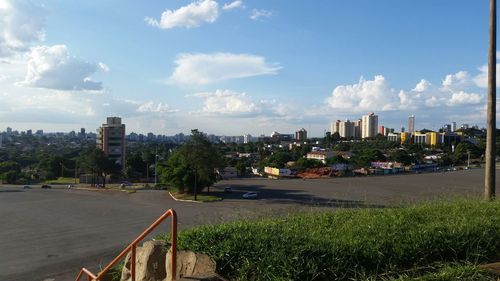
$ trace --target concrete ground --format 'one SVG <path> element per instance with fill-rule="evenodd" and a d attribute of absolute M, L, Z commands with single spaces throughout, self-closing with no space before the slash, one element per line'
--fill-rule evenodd
<path fill-rule="evenodd" d="M 176 202 L 164 191 L 139 191 L 133 194 L 117 191 L 94 191 L 70 189 L 55 186 L 51 189 L 43 190 L 38 185 L 28 190 L 18 186 L 4 186 L 0 187 L 0 262 L 0 280 L 20 281 L 33 280 L 73 280 L 81 267 L 86 266 L 97 272 L 100 267 L 104 267 L 116 254 L 167 209 L 172 208 L 178 212 L 180 230 L 202 224 L 217 223 L 242 218 L 283 214 L 305 210 L 345 207 L 383 206 L 403 203 L 454 197 L 481 197 L 484 175 L 482 170 L 465 170 L 455 172 L 389 176 L 304 180 L 271 180 L 259 178 L 220 181 L 211 191 L 225 199 L 221 202 L 205 203 Z M 248 191 L 256 191 L 259 195 L 258 200 L 245 200 L 240 196 Z M 225 186 L 231 186 L 233 193 L 223 193 Z M 170 229 L 167 222 L 160 232 Z"/>

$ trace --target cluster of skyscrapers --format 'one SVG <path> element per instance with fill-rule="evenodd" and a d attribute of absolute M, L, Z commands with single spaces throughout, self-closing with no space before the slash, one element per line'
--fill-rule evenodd
<path fill-rule="evenodd" d="M 366 138 L 375 137 L 378 133 L 378 116 L 371 112 L 370 114 L 362 116 L 359 120 L 353 121 L 348 120 L 344 121 L 337 120 L 331 124 L 331 131 L 332 135 L 338 133 L 340 137 L 348 139 L 351 138 Z M 385 134 L 385 132 L 382 133 Z"/>

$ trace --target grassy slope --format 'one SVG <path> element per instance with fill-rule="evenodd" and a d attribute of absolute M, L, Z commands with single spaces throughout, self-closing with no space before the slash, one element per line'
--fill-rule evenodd
<path fill-rule="evenodd" d="M 179 237 L 179 244 L 181 248 L 207 253 L 217 261 L 218 272 L 234 280 L 347 280 L 370 279 L 374 276 L 391 276 L 409 269 L 454 262 L 475 264 L 500 257 L 500 202 L 489 203 L 472 201 L 462 201 L 453 203 L 429 204 L 402 208 L 386 209 L 348 210 L 317 214 L 294 215 L 286 218 L 244 221 L 212 226 L 205 226 L 182 232 Z M 455 280 L 438 278 L 429 273 L 429 279 L 411 279 L 414 280 Z"/>

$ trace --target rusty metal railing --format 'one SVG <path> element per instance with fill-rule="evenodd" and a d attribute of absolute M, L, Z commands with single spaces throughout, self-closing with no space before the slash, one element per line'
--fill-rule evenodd
<path fill-rule="evenodd" d="M 138 244 L 162 222 L 162 221 L 171 216 L 172 218 L 172 225 L 171 248 L 171 254 L 170 281 L 172 281 L 175 279 L 176 267 L 176 257 L 177 235 L 177 215 L 173 209 L 169 209 L 152 224 L 143 232 L 132 242 L 114 259 L 100 272 L 96 275 L 91 272 L 86 268 L 82 268 L 77 276 L 76 281 L 80 281 L 81 277 L 86 274 L 88 281 L 100 281 L 103 276 L 114 266 L 123 258 L 127 255 L 129 251 L 131 252 L 130 259 L 130 264 L 131 280 L 135 281 L 135 276 L 136 270 L 135 266 L 136 262 L 136 249 Z"/>

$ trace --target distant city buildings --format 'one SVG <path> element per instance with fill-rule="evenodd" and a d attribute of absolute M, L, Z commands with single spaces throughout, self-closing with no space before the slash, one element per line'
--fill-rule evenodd
<path fill-rule="evenodd" d="M 346 120 L 344 121 L 338 120 L 331 123 L 331 134 L 338 133 L 340 137 L 347 139 L 354 138 L 366 138 L 375 137 L 378 133 L 385 134 L 385 127 L 378 128 L 378 116 L 373 113 L 370 113 L 355 121 Z"/>
<path fill-rule="evenodd" d="M 307 139 L 307 131 L 304 128 L 300 129 L 301 130 L 295 132 L 295 140 L 299 141 L 303 142 L 301 141 L 306 141 Z"/>
<path fill-rule="evenodd" d="M 108 117 L 107 122 L 103 124 L 97 131 L 97 136 L 96 141 L 97 147 L 103 151 L 109 158 L 115 161 L 119 165 L 123 166 L 125 162 L 125 124 L 121 123 L 121 117 Z"/>

